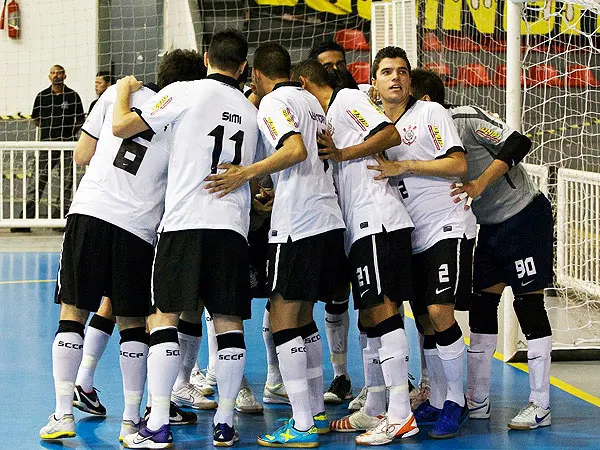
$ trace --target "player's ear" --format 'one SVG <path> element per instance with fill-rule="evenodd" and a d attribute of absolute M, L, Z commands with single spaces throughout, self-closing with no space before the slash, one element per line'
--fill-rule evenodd
<path fill-rule="evenodd" d="M 429 101 L 427 102 L 431 101 L 431 97 L 427 94 L 424 95 L 419 99 L 423 101 Z"/>
<path fill-rule="evenodd" d="M 204 62 L 204 66 L 208 68 L 209 63 L 208 52 L 205 52 L 204 55 L 204 59 L 203 57 Z"/>
<path fill-rule="evenodd" d="M 307 88 L 308 80 L 307 78 L 303 76 L 299 76 L 299 81 L 303 89 L 305 89 Z"/>

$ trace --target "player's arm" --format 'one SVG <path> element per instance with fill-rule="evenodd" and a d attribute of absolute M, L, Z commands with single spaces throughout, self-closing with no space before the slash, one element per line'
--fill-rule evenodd
<path fill-rule="evenodd" d="M 319 134 L 318 138 L 320 147 L 319 153 L 321 160 L 330 159 L 337 162 L 344 161 L 348 161 L 374 155 L 386 150 L 401 143 L 401 138 L 395 126 L 391 123 L 387 123 L 364 141 L 355 145 L 341 149 L 336 148 L 331 135 L 328 131 Z"/>
<path fill-rule="evenodd" d="M 280 142 L 281 147 L 270 156 L 262 160 L 247 166 L 240 166 L 229 164 L 219 164 L 217 168 L 226 170 L 226 172 L 209 176 L 205 179 L 207 182 L 205 186 L 211 193 L 218 193 L 219 198 L 224 196 L 238 188 L 253 178 L 257 178 L 284 170 L 307 159 L 308 153 L 300 133 L 294 133 L 282 138 Z"/>
<path fill-rule="evenodd" d="M 374 178 L 378 180 L 386 178 L 408 174 L 446 178 L 460 177 L 465 175 L 467 171 L 467 164 L 465 155 L 461 148 L 457 148 L 457 150 L 441 158 L 427 161 L 412 160 L 394 161 L 387 160 L 380 156 L 375 157 L 379 165 L 371 165 L 367 168 L 379 171 L 379 174 Z"/>
<path fill-rule="evenodd" d="M 80 97 L 78 93 L 76 92 L 75 91 L 76 103 L 76 121 L 75 126 L 78 131 L 81 126 L 82 126 L 85 121 L 85 111 Z"/>
<path fill-rule="evenodd" d="M 112 131 L 115 136 L 125 139 L 131 137 L 149 129 L 149 127 L 140 116 L 137 112 L 131 111 L 130 106 L 130 95 L 142 87 L 142 82 L 138 81 L 134 76 L 128 76 L 118 80 L 116 85 L 117 93 L 114 107 L 113 118 Z"/>
<path fill-rule="evenodd" d="M 97 140 L 84 131 L 80 135 L 74 151 L 73 158 L 76 164 L 80 166 L 84 166 L 88 164 L 94 155 L 96 150 Z"/>

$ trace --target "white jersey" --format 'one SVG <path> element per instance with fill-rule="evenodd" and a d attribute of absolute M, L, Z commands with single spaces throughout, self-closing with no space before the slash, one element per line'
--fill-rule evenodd
<path fill-rule="evenodd" d="M 413 253 L 423 252 L 441 240 L 452 238 L 474 238 L 476 233 L 476 220 L 471 210 L 464 211 L 464 202 L 454 203 L 454 199 L 450 196 L 451 184 L 461 180 L 457 178 L 446 178 L 407 174 L 392 181 L 397 185 L 403 201 L 415 225 L 415 229 L 412 234 Z M 434 102 L 416 101 L 411 97 L 405 112 L 395 124 L 402 139 L 401 144 L 388 150 L 387 154 L 390 160 L 412 160 L 429 161 L 442 158 L 456 151 L 465 152 L 451 116 L 444 107 Z"/>
<path fill-rule="evenodd" d="M 162 90 L 141 108 L 140 115 L 152 130 L 160 130 L 169 125 L 173 127 L 168 170 L 168 179 L 165 203 L 165 211 L 160 228 L 165 232 L 192 229 L 227 229 L 235 231 L 246 237 L 249 229 L 250 193 L 248 183 L 222 198 L 206 191 L 204 179 L 212 173 L 218 173 L 217 165 L 228 162 L 241 165 L 250 165 L 254 160 L 257 144 L 256 108 L 245 98 L 234 79 L 220 74 L 212 74 L 202 80 L 173 83 Z"/>
<path fill-rule="evenodd" d="M 258 123 L 266 145 L 267 156 L 271 155 L 282 146 L 286 138 L 294 134 L 301 134 L 308 153 L 306 160 L 272 175 L 275 191 L 275 197 L 271 219 L 270 243 L 286 243 L 289 237 L 294 241 L 344 227 L 341 211 L 337 201 L 330 164 L 319 159 L 317 143 L 317 132 L 326 128 L 326 120 L 324 112 L 316 98 L 300 87 L 299 83 L 286 82 L 276 85 L 273 91 L 264 97 L 261 101 L 258 114 Z"/>
<path fill-rule="evenodd" d="M 82 129 L 86 134 L 97 140 L 96 150 L 74 196 L 70 209 L 68 214 L 83 214 L 101 219 L 127 231 L 152 244 L 156 241 L 156 232 L 163 213 L 167 175 L 168 153 L 166 148 L 168 132 L 161 129 L 159 133 L 145 132 L 136 137 L 124 140 L 113 135 L 112 130 L 114 104 L 116 99 L 116 86 L 111 86 L 103 93 L 90 113 Z M 132 95 L 131 103 L 134 107 L 142 105 L 156 93 L 147 87 L 143 87 Z"/>
<path fill-rule="evenodd" d="M 412 228 L 413 224 L 401 199 L 398 190 L 394 188 L 385 180 L 375 180 L 376 171 L 368 169 L 366 165 L 378 165 L 373 157 L 366 157 L 334 164 L 334 177 L 338 192 L 339 201 L 347 228 L 345 234 L 346 253 L 349 253 L 351 245 L 357 240 L 383 231 L 393 231 L 405 228 Z M 334 90 L 327 114 L 328 127 L 333 134 L 333 139 L 336 147 L 341 149 L 361 143 L 392 123 L 369 99 L 363 92 L 355 89 Z"/>

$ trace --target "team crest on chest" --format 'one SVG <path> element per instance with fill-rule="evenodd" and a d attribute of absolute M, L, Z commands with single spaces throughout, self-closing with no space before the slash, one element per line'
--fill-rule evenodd
<path fill-rule="evenodd" d="M 403 132 L 404 134 L 402 138 L 403 143 L 410 145 L 416 141 L 416 132 L 417 126 L 415 125 L 410 125 L 407 127 L 403 128 Z"/>

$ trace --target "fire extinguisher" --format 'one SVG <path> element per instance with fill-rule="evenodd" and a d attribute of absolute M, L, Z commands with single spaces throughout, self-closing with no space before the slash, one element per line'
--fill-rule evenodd
<path fill-rule="evenodd" d="M 0 19 L 0 29 L 4 29 L 5 17 L 5 12 L 8 24 L 8 36 L 14 39 L 18 38 L 20 33 L 20 12 L 18 2 L 15 0 L 11 0 L 9 1 L 5 0 Z"/>

